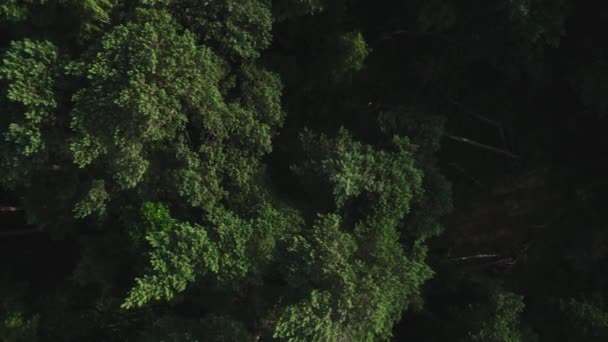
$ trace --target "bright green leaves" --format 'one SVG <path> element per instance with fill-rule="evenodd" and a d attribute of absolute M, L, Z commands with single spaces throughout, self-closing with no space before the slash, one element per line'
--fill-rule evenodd
<path fill-rule="evenodd" d="M 338 44 L 342 56 L 344 68 L 347 70 L 358 71 L 362 69 L 366 58 L 370 51 L 364 38 L 360 32 L 349 32 L 339 37 Z"/>
<path fill-rule="evenodd" d="M 608 311 L 602 298 L 595 298 L 581 301 L 573 299 L 560 301 L 561 310 L 566 319 L 565 321 L 568 327 L 568 333 L 571 339 L 584 341 L 605 340 L 608 336 Z"/>
<path fill-rule="evenodd" d="M 108 23 L 110 19 L 110 12 L 113 7 L 117 5 L 117 0 L 77 0 L 79 1 L 71 0 L 66 0 L 71 2 L 81 10 L 83 18 L 90 18 L 94 21 L 98 21 L 104 23 Z"/>
<path fill-rule="evenodd" d="M 259 68 L 252 64 L 246 64 L 239 70 L 242 81 L 240 86 L 241 98 L 241 105 L 254 113 L 254 118 L 260 121 L 266 125 L 265 130 L 273 130 L 282 125 L 284 116 L 281 106 L 282 85 L 278 75 Z M 262 152 L 269 152 L 268 147 Z"/>
<path fill-rule="evenodd" d="M 186 286 L 196 278 L 197 268 L 201 266 L 201 261 L 210 271 L 217 268 L 216 252 L 210 248 L 206 232 L 203 228 L 197 225 L 190 225 L 185 223 L 175 224 L 171 231 L 151 232 L 146 238 L 153 249 L 150 255 L 151 273 L 136 279 L 136 286 L 132 289 L 123 306 L 127 308 L 141 306 L 151 301 L 158 300 L 171 300 L 176 294 L 185 290 Z"/>
<path fill-rule="evenodd" d="M 0 5 L 0 19 L 3 21 L 15 21 L 19 20 L 23 18 L 27 15 L 27 10 L 23 7 L 18 4 L 16 0 L 10 0 Z"/>
<path fill-rule="evenodd" d="M 381 130 L 387 135 L 390 136 L 397 134 L 407 136 L 418 148 L 416 157 L 419 158 L 421 153 L 425 154 L 424 157 L 429 157 L 426 155 L 432 155 L 440 149 L 445 123 L 445 117 L 436 115 L 430 115 L 418 112 L 418 111 L 406 108 L 397 109 L 380 113 L 378 119 Z"/>
<path fill-rule="evenodd" d="M 494 294 L 490 305 L 481 309 L 477 314 L 479 315 L 478 326 L 475 331 L 471 333 L 469 337 L 471 341 L 506 342 L 519 342 L 523 340 L 522 332 L 520 324 L 520 316 L 524 309 L 523 298 L 512 293 L 500 291 Z"/>
<path fill-rule="evenodd" d="M 378 118 L 381 130 L 389 137 L 395 135 L 407 136 L 417 147 L 415 156 L 416 160 L 416 166 L 422 170 L 424 174 L 423 184 L 424 192 L 417 202 L 419 208 L 407 218 L 407 231 L 418 237 L 428 237 L 438 235 L 443 229 L 438 219 L 452 210 L 452 196 L 451 185 L 439 171 L 437 165 L 436 154 L 439 150 L 444 132 L 445 117 L 426 114 L 410 108 L 401 108 L 381 113 Z"/>
<path fill-rule="evenodd" d="M 26 194 L 37 206 L 26 206 L 33 223 L 62 225 L 79 238 L 80 228 L 95 230 L 100 236 L 88 240 L 80 250 L 81 262 L 73 274 L 80 288 L 93 290 L 89 303 L 98 303 L 108 315 L 118 308 L 116 296 L 125 277 L 138 275 L 121 307 L 134 309 L 158 301 L 176 303 L 183 296 L 195 306 L 205 301 L 209 315 L 184 320 L 171 315 L 163 322 L 152 307 L 143 318 L 159 324 L 161 338 L 246 340 L 255 335 L 297 341 L 376 341 L 389 339 L 394 324 L 432 273 L 425 263 L 424 236 L 402 224 L 414 202 L 423 198 L 423 178 L 414 147 L 401 131 L 384 132 L 394 138 L 377 145 L 362 143 L 342 128 L 334 138 L 305 132 L 303 161 L 296 169 L 320 191 L 309 199 L 294 199 L 301 207 L 291 207 L 265 171 L 264 159 L 273 149 L 272 140 L 284 121 L 281 80 L 254 61 L 271 42 L 271 1 L 142 0 L 134 4 L 111 0 L 59 0 L 46 3 L 55 10 L 67 9 L 70 14 L 64 28 L 88 39 L 69 38 L 56 44 L 30 40 L 13 43 L 4 53 L 0 70 L 2 152 L 3 180 L 7 184 L 22 173 L 43 170 L 30 177 L 38 182 Z M 313 37 L 314 63 L 301 69 L 316 81 L 301 85 L 304 93 L 313 88 L 321 88 L 321 99 L 311 96 L 305 100 L 329 106 L 315 112 L 323 116 L 337 109 L 327 132 L 347 116 L 340 104 L 355 74 L 363 70 L 371 49 L 357 27 L 345 28 L 339 23 L 323 37 Z M 325 1 L 298 1 L 276 7 L 288 17 L 320 11 Z M 61 188 L 51 204 L 39 193 L 51 182 Z M 13 321 L 28 328 L 24 314 Z M 125 315 L 138 316 L 138 311 L 123 311 Z M 209 301 L 208 292 L 221 294 Z M 292 132 L 300 129 L 297 116 Z M 74 58 L 64 63 L 63 55 Z"/>
<path fill-rule="evenodd" d="M 274 335 L 292 340 L 330 340 L 373 341 L 390 339 L 392 327 L 409 303 L 411 297 L 419 293 L 421 285 L 433 274 L 424 261 L 426 254 L 424 247 L 412 241 L 414 247 L 407 255 L 399 240 L 398 224 L 409 211 L 411 201 L 421 194 L 422 174 L 414 165 L 413 153 L 415 149 L 407 139 L 394 137 L 393 151 L 378 150 L 356 141 L 344 130 L 340 130 L 334 139 L 305 132 L 302 136 L 302 141 L 310 159 L 294 169 L 300 174 L 320 178 L 320 184 L 330 184 L 336 213 L 320 215 L 312 228 L 293 238 L 287 248 L 287 260 L 293 260 L 293 264 L 286 265 L 287 276 L 295 291 L 308 287 L 312 289 L 304 297 L 284 310 Z"/>
<path fill-rule="evenodd" d="M 339 340 L 360 341 L 390 340 L 393 325 L 407 306 L 410 296 L 418 293 L 421 286 L 433 273 L 423 262 L 424 254 L 412 259 L 405 258 L 400 247 L 393 241 L 383 241 L 386 246 L 377 245 L 373 247 L 362 241 L 357 241 L 353 235 L 345 231 L 342 221 L 336 214 L 320 215 L 310 231 L 303 232 L 302 236 L 295 236 L 290 242 L 285 260 L 292 260 L 284 268 L 293 293 L 299 293 L 308 288 L 310 292 L 283 309 L 274 332 L 275 337 L 285 338 L 290 341 L 335 341 Z M 360 257 L 370 248 L 390 248 L 392 255 L 380 258 Z M 374 227 L 378 229 L 386 229 L 386 227 Z"/>
<path fill-rule="evenodd" d="M 199 207 L 203 209 L 203 226 L 171 218 L 166 208 L 152 205 L 143 206 L 143 229 L 131 228 L 135 249 L 142 249 L 146 240 L 149 247 L 150 268 L 139 277 L 123 306 L 134 307 L 158 300 L 170 301 L 201 276 L 208 276 L 220 283 L 236 287 L 244 278 L 259 279 L 262 275 L 253 273 L 270 263 L 278 235 L 288 227 L 278 211 L 269 206 L 263 206 L 251 217 L 242 217 L 227 204 L 240 202 L 226 197 L 231 193 L 237 198 L 254 187 L 252 176 L 260 174 L 260 158 L 271 151 L 271 138 L 282 123 L 284 115 L 280 105 L 281 85 L 278 77 L 251 62 L 241 65 L 229 65 L 207 47 L 198 45 L 200 40 L 177 24 L 168 13 L 160 10 L 138 10 L 133 21 L 116 27 L 104 36 L 95 53 L 81 62 L 71 64 L 70 72 L 86 79 L 85 86 L 74 95 L 71 126 L 75 133 L 70 146 L 74 161 L 82 168 L 102 175 L 78 204 L 74 212 L 77 217 L 104 214 L 109 203 L 122 191 L 132 189 L 144 199 L 156 198 L 183 198 L 178 208 Z"/>
<path fill-rule="evenodd" d="M 136 285 L 130 292 L 123 305 L 126 308 L 138 307 L 154 300 L 171 300 L 178 293 L 183 291 L 190 282 L 194 281 L 201 268 L 206 272 L 217 272 L 219 260 L 217 251 L 214 245 L 210 243 L 206 230 L 200 225 L 176 222 L 169 214 L 168 209 L 160 205 L 152 204 L 146 204 L 142 209 L 142 214 L 145 221 L 144 226 L 146 230 L 145 237 L 151 247 L 150 256 L 150 271 L 143 276 L 136 279 Z"/>
<path fill-rule="evenodd" d="M 310 297 L 295 305 L 288 306 L 277 324 L 273 337 L 282 339 L 292 342 L 299 342 L 312 341 L 316 342 L 327 341 L 340 341 L 339 337 L 347 336 L 346 332 L 341 332 L 339 324 L 332 320 L 331 297 L 331 293 L 327 292 L 320 292 L 315 290 L 311 292 Z"/>
<path fill-rule="evenodd" d="M 271 37 L 272 18 L 269 0 L 211 0 L 204 2 L 193 0 L 142 0 L 142 3 L 160 6 L 170 11 L 181 24 L 198 35 L 204 43 L 212 47 L 221 55 L 233 58 L 254 58 L 259 56 L 260 51 L 270 45 Z"/>
<path fill-rule="evenodd" d="M 6 98 L 13 103 L 17 103 L 23 106 L 26 110 L 23 116 L 32 127 L 27 131 L 34 136 L 40 136 L 39 129 L 37 134 L 32 131 L 47 118 L 50 110 L 55 109 L 56 103 L 54 94 L 55 76 L 58 65 L 58 51 L 52 43 L 46 42 L 32 41 L 27 39 L 19 42 L 13 42 L 3 57 L 0 72 L 0 79 L 7 83 L 6 90 Z M 27 156 L 39 150 L 40 141 L 32 141 L 28 146 L 23 146 L 22 152 Z M 5 116 L 19 116 L 14 113 L 8 112 Z M 13 131 L 12 127 L 19 127 L 19 125 L 15 124 L 8 129 Z"/>
<path fill-rule="evenodd" d="M 102 167 L 121 189 L 136 189 L 144 180 L 162 182 L 166 191 L 178 193 L 192 206 L 209 206 L 226 195 L 223 186 L 227 183 L 243 187 L 259 169 L 259 158 L 271 150 L 271 138 L 284 119 L 280 104 L 281 84 L 276 76 L 252 64 L 236 67 L 233 73 L 223 61 L 207 47 L 197 45 L 195 36 L 181 28 L 166 12 L 154 10 L 140 10 L 135 21 L 117 27 L 104 37 L 99 52 L 85 68 L 74 65 L 88 81 L 88 85 L 74 96 L 75 105 L 72 114 L 72 127 L 77 134 L 70 147 L 75 161 L 81 167 Z"/>
<path fill-rule="evenodd" d="M 11 280 L 4 275 L 0 281 L 0 340 L 5 341 L 25 342 L 38 340 L 39 336 L 38 330 L 40 319 L 40 314 L 34 314 L 28 310 L 28 301 L 29 287 L 27 283 Z M 11 274 L 9 270 L 6 275 Z"/>
<path fill-rule="evenodd" d="M 195 224 L 181 222 L 171 217 L 168 209 L 161 204 L 145 203 L 142 208 L 142 224 L 137 228 L 132 230 L 132 237 L 136 246 L 140 246 L 145 239 L 150 247 L 149 252 L 150 267 L 144 275 L 136 279 L 136 285 L 131 291 L 123 306 L 127 308 L 141 306 L 151 301 L 162 300 L 169 301 L 178 293 L 184 291 L 188 285 L 201 277 L 207 277 L 229 287 L 239 287 L 245 280 L 254 281 L 261 276 L 258 272 L 270 263 L 276 240 L 282 238 L 284 232 L 290 229 L 289 225 L 298 225 L 298 217 L 289 222 L 284 219 L 290 216 L 269 206 L 262 206 L 255 219 L 245 219 L 238 216 L 233 212 L 221 207 L 211 208 L 205 227 Z"/>
<path fill-rule="evenodd" d="M 222 73 L 219 61 L 209 50 L 195 47 L 193 35 L 178 33 L 178 28 L 166 13 L 149 11 L 139 13 L 138 22 L 118 27 L 103 39 L 103 47 L 84 75 L 90 80 L 90 85 L 75 95 L 75 106 L 72 118 L 72 126 L 78 135 L 71 147 L 76 163 L 83 167 L 105 154 L 111 153 L 110 170 L 122 188 L 132 188 L 141 181 L 149 163 L 144 146 L 153 142 L 174 139 L 178 131 L 184 129 L 188 118 L 185 113 L 188 107 L 216 115 L 216 111 L 221 110 L 222 101 L 217 86 Z"/>
<path fill-rule="evenodd" d="M 295 292 L 312 286 L 310 293 L 296 303 L 286 307 L 282 313 L 274 333 L 275 337 L 285 338 L 290 341 L 333 341 L 350 335 L 348 329 L 346 321 L 352 307 L 352 300 L 355 295 L 357 282 L 356 265 L 352 263 L 356 245 L 354 240 L 350 234 L 341 231 L 341 221 L 339 216 L 330 214 L 320 216 L 312 228 L 301 236 L 294 237 L 288 249 L 288 260 L 294 260 L 296 264 L 286 265 L 287 278 Z"/>
<path fill-rule="evenodd" d="M 215 200 L 226 195 L 220 183 L 222 179 L 220 171 L 214 166 L 222 162 L 222 154 L 212 147 L 201 146 L 201 151 L 207 151 L 208 160 L 204 162 L 201 160 L 198 153 L 190 150 L 186 144 L 182 143 L 175 146 L 175 156 L 179 162 L 180 167 L 172 171 L 170 176 L 176 189 L 176 192 L 190 204 L 194 206 L 203 206 L 209 204 Z"/>
<path fill-rule="evenodd" d="M 337 295 L 341 292 L 346 291 L 352 295 L 352 288 L 355 276 L 353 267 L 350 263 L 356 248 L 355 241 L 351 235 L 342 231 L 342 221 L 338 215 L 328 214 L 319 216 L 313 226 L 290 240 L 287 254 L 291 260 L 299 260 L 297 264 L 298 268 L 293 268 L 294 265 L 287 265 L 286 274 L 291 284 L 299 286 L 309 282 L 332 292 Z"/>
<path fill-rule="evenodd" d="M 307 169 L 324 175 L 332 185 L 335 203 L 338 208 L 342 208 L 347 200 L 363 194 L 373 194 L 377 196 L 374 206 L 378 207 L 389 204 L 399 208 L 401 212 L 398 219 L 405 215 L 409 209 L 409 203 L 415 195 L 419 195 L 422 178 L 421 172 L 414 167 L 414 160 L 413 156 L 414 146 L 409 143 L 407 139 L 395 138 L 394 143 L 399 152 L 391 153 L 380 150 L 375 150 L 370 146 L 354 141 L 346 130 L 341 129 L 335 139 L 331 140 L 324 136 L 319 137 L 306 131 L 302 136 L 303 147 L 312 153 L 319 151 L 324 154 L 317 160 L 312 160 L 304 165 L 303 172 Z"/>
<path fill-rule="evenodd" d="M 53 118 L 53 112 L 57 105 L 55 95 L 57 74 L 61 64 L 57 48 L 51 42 L 26 40 L 13 42 L 2 58 L 2 62 L 0 66 L 0 103 L 2 107 L 0 115 L 0 133 L 4 142 L 1 146 L 0 154 L 2 169 L 7 171 L 0 175 L 1 180 L 10 184 L 19 176 L 15 174 L 25 163 L 32 162 L 38 158 L 42 158 L 45 150 L 45 128 L 52 124 Z"/>
<path fill-rule="evenodd" d="M 351 79 L 353 74 L 363 69 L 367 57 L 371 51 L 366 42 L 363 36 L 360 32 L 348 32 L 336 36 L 326 48 L 325 46 L 325 52 L 328 60 L 326 61 L 332 81 L 337 82 L 343 81 Z"/>
<path fill-rule="evenodd" d="M 106 208 L 106 204 L 109 199 L 109 195 L 105 187 L 105 182 L 102 180 L 94 180 L 89 191 L 86 195 L 80 202 L 76 204 L 74 211 L 74 218 L 83 218 L 93 214 L 100 216 L 105 214 Z"/>
<path fill-rule="evenodd" d="M 0 316 L 0 338 L 6 341 L 25 342 L 35 340 L 37 339 L 37 329 L 40 317 L 36 315 L 30 319 L 26 318 L 21 311 L 10 311 L 1 315 Z"/>
<path fill-rule="evenodd" d="M 307 155 L 299 170 L 328 190 L 324 205 L 310 204 L 321 213 L 306 223 L 307 209 L 288 206 L 264 170 L 264 157 L 272 151 L 272 139 L 284 122 L 280 77 L 262 68 L 255 59 L 271 44 L 271 0 L 218 1 L 170 0 L 142 0 L 134 4 L 116 0 L 58 0 L 45 2 L 43 7 L 68 13 L 65 23 L 55 23 L 55 14 L 39 16 L 54 23 L 40 23 L 41 27 L 61 27 L 60 31 L 48 36 L 57 42 L 26 40 L 14 42 L 5 50 L 0 67 L 2 155 L 2 183 L 26 186 L 26 206 L 31 223 L 66 227 L 77 240 L 85 229 L 99 234 L 82 240 L 81 260 L 73 275 L 78 289 L 87 289 L 86 300 L 108 315 L 118 310 L 122 279 L 136 277 L 121 307 L 138 308 L 157 301 L 174 303 L 193 293 L 187 300 L 208 305 L 209 315 L 181 321 L 176 315 L 161 323 L 153 308 L 143 317 L 166 327 L 159 336 L 189 339 L 243 340 L 262 335 L 297 341 L 372 341 L 389 339 L 393 325 L 430 274 L 421 242 L 408 241 L 414 248 L 403 249 L 398 228 L 412 201 L 421 196 L 422 173 L 414 165 L 415 147 L 406 139 L 396 137 L 385 150 L 359 142 L 344 129 L 334 138 L 306 133 L 303 139 Z M 353 27 L 352 32 L 332 31 L 313 48 L 323 47 L 313 67 L 302 70 L 317 72 L 326 88 L 345 83 L 364 68 L 370 49 L 362 34 Z M 44 4 L 41 0 L 1 4 L 1 19 L 36 21 L 30 8 Z M 325 1 L 296 1 L 275 10 L 289 17 L 321 11 Z M 17 312 L 6 322 L 21 332 L 35 328 L 35 320 Z M 53 203 L 39 193 L 51 183 L 66 189 L 53 192 Z M 222 292 L 215 301 L 205 297 L 210 292 Z M 69 38 L 61 38 L 63 30 L 71 32 Z M 137 317 L 139 311 L 123 311 Z"/>
<path fill-rule="evenodd" d="M 92 34 L 100 31 L 105 27 L 111 25 L 111 17 L 113 9 L 119 6 L 121 0 L 59 0 L 60 2 L 68 5 L 70 10 L 73 10 L 80 20 L 80 39 L 84 39 L 91 38 Z"/>
<path fill-rule="evenodd" d="M 43 4 L 47 0 L 4 0 L 2 4 L 0 4 L 0 24 L 4 21 L 8 22 L 12 22 L 22 20 L 26 18 L 29 13 L 29 9 L 28 5 L 40 3 Z"/>
<path fill-rule="evenodd" d="M 209 216 L 209 220 L 212 228 L 210 230 L 215 238 L 217 248 L 219 267 L 217 274 L 218 280 L 222 282 L 237 282 L 242 279 L 250 270 L 252 260 L 248 256 L 247 249 L 254 227 L 247 221 L 240 218 L 232 212 L 222 208 L 216 208 Z"/>

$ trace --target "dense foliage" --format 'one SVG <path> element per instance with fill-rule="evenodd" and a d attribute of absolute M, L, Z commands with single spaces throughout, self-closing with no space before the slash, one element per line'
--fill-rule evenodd
<path fill-rule="evenodd" d="M 599 156 L 608 145 L 603 125 L 608 107 L 608 63 L 604 33 L 608 8 L 605 4 L 567 0 L 388 1 L 381 3 L 359 0 L 0 0 L 0 247 L 3 271 L 0 275 L 0 341 L 391 341 L 602 341 L 608 338 L 607 239 L 604 210 L 608 180 Z"/>

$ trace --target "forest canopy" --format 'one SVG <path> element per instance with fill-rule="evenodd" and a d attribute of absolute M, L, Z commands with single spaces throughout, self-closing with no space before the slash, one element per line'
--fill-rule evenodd
<path fill-rule="evenodd" d="M 601 156 L 608 143 L 604 125 L 608 107 L 607 6 L 602 3 L 561 0 L 384 1 L 342 0 L 0 0 L 0 249 L 3 271 L 0 275 L 0 341 L 497 341 L 602 341 L 608 339 L 608 239 L 603 208 L 608 182 Z"/>

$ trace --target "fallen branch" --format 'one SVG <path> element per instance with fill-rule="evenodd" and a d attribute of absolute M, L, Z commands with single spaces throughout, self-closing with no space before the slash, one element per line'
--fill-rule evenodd
<path fill-rule="evenodd" d="M 8 212 L 12 212 L 21 211 L 21 208 L 20 208 L 13 206 L 1 206 L 0 209 L 0 213 Z"/>
<path fill-rule="evenodd" d="M 520 159 L 520 156 L 512 153 L 506 150 L 501 149 L 496 147 L 484 144 L 467 138 L 445 134 L 444 135 L 448 138 L 452 140 L 464 143 L 471 145 L 497 153 L 502 154 L 511 158 L 516 159 Z"/>
<path fill-rule="evenodd" d="M 458 262 L 472 260 L 482 259 L 497 258 L 501 256 L 497 254 L 477 254 L 477 255 L 458 257 L 448 259 L 445 261 L 452 262 Z"/>
<path fill-rule="evenodd" d="M 498 129 L 504 147 L 508 148 L 505 134 L 504 129 L 502 122 L 491 119 L 476 112 L 468 107 L 462 103 L 447 96 L 441 95 L 447 102 L 460 108 L 463 113 L 478 120 L 487 124 L 493 126 Z"/>

